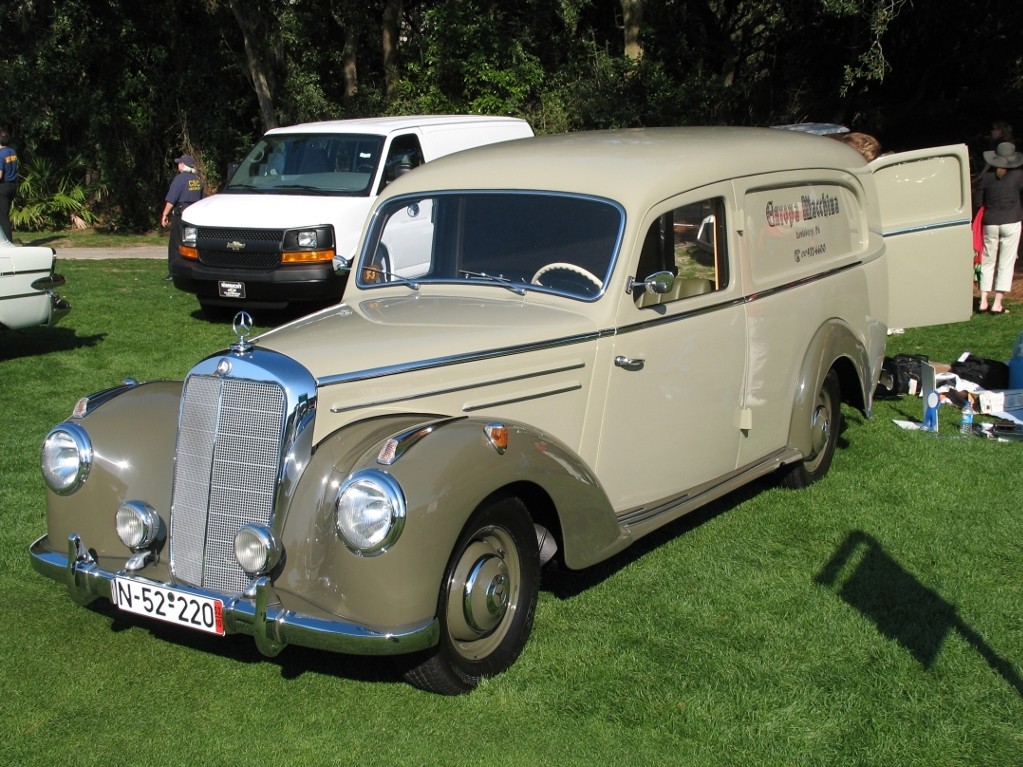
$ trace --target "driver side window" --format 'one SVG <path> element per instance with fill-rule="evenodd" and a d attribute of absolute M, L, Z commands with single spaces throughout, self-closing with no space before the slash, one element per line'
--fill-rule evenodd
<path fill-rule="evenodd" d="M 675 276 L 673 288 L 669 292 L 660 294 L 641 289 L 636 296 L 637 306 L 642 307 L 667 303 L 723 289 L 728 283 L 724 198 L 716 197 L 680 206 L 658 217 L 647 231 L 634 280 L 644 282 L 654 273 L 668 271 Z"/>

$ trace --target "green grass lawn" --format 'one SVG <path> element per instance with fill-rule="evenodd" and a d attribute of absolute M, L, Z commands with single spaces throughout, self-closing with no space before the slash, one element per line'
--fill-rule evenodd
<path fill-rule="evenodd" d="M 129 234 L 91 229 L 80 230 L 46 231 L 15 231 L 14 236 L 15 243 L 19 245 L 43 245 L 52 247 L 58 250 L 65 247 L 122 247 L 152 245 L 167 245 L 167 230 L 155 230 L 151 232 Z"/>
<path fill-rule="evenodd" d="M 406 686 L 387 662 L 290 648 L 274 660 L 261 658 L 249 637 L 210 639 L 118 615 L 112 607 L 76 607 L 59 585 L 32 572 L 26 547 L 45 530 L 43 485 L 38 470 L 39 445 L 48 428 L 67 416 L 78 397 L 131 376 L 141 379 L 178 378 L 195 362 L 231 342 L 230 325 L 203 321 L 194 299 L 161 281 L 166 265 L 154 260 L 60 262 L 73 310 L 62 326 L 0 336 L 0 559 L 1 765 L 209 764 L 356 765 L 885 765 L 1000 767 L 1023 764 L 1023 445 L 957 437 L 957 411 L 942 407 L 939 435 L 900 430 L 891 420 L 922 417 L 920 399 L 878 402 L 870 421 L 850 410 L 829 477 L 805 491 L 786 491 L 765 482 L 715 503 L 590 571 L 546 573 L 532 638 L 515 667 L 466 696 L 445 699 Z M 1021 326 L 1022 305 L 1006 317 L 977 316 L 965 323 L 892 336 L 891 350 L 923 353 L 946 363 L 964 352 L 1005 359 Z"/>

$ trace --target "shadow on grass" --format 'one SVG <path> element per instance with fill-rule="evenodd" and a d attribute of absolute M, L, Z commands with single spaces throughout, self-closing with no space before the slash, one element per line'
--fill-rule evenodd
<path fill-rule="evenodd" d="M 0 332 L 0 361 L 35 356 L 52 352 L 67 351 L 95 346 L 105 340 L 107 334 L 103 333 L 86 336 L 79 336 L 74 328 L 56 327 L 44 327 Z"/>
<path fill-rule="evenodd" d="M 115 633 L 135 629 L 147 631 L 152 639 L 244 664 L 269 663 L 278 666 L 282 679 L 295 679 L 309 673 L 363 682 L 406 684 L 402 676 L 402 666 L 389 656 L 361 656 L 340 654 L 297 646 L 287 646 L 276 658 L 261 655 L 250 635 L 233 634 L 221 637 L 188 630 L 171 625 L 126 614 L 104 599 L 97 599 L 85 608 L 111 619 L 110 630 Z"/>
<path fill-rule="evenodd" d="M 947 637 L 954 631 L 981 655 L 989 666 L 1023 698 L 1023 680 L 1010 662 L 997 654 L 979 633 L 959 617 L 955 606 L 924 585 L 886 552 L 877 540 L 862 531 L 852 531 L 813 580 L 816 584 L 833 589 L 840 598 L 874 623 L 882 635 L 898 643 L 926 668 L 932 667 Z"/>
<path fill-rule="evenodd" d="M 599 584 L 642 557 L 670 541 L 733 509 L 762 492 L 778 487 L 779 477 L 776 472 L 754 480 L 722 497 L 692 511 L 647 535 L 618 554 L 609 559 L 583 570 L 573 571 L 564 567 L 557 558 L 545 567 L 542 573 L 541 589 L 561 600 L 569 599 Z M 863 422 L 863 416 L 857 413 L 843 415 L 837 446 L 839 452 L 850 444 L 845 434 L 850 425 Z"/>
<path fill-rule="evenodd" d="M 194 319 L 214 324 L 231 325 L 238 312 L 245 311 L 251 315 L 256 326 L 268 329 L 280 326 L 337 303 L 329 302 L 324 304 L 290 306 L 279 309 L 264 309 L 244 307 L 210 306 L 195 309 L 190 316 Z"/>

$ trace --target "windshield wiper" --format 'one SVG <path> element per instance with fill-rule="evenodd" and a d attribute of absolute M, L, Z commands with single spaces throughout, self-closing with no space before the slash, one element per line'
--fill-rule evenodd
<path fill-rule="evenodd" d="M 305 193 L 309 193 L 323 196 L 327 196 L 329 193 L 321 188 L 309 185 L 293 184 L 287 184 L 283 185 L 277 185 L 272 187 L 272 191 L 290 190 L 299 191 Z"/>
<path fill-rule="evenodd" d="M 419 282 L 410 279 L 402 276 L 376 267 L 368 266 L 363 266 L 361 272 L 370 272 L 379 275 L 385 279 L 387 284 L 392 284 L 396 283 L 405 285 L 415 292 L 421 288 Z"/>
<path fill-rule="evenodd" d="M 467 270 L 460 270 L 459 273 L 465 277 L 485 280 L 499 284 L 507 288 L 518 295 L 524 295 L 528 286 L 523 283 L 514 283 L 511 279 L 501 276 L 488 274 L 484 272 L 478 272 Z"/>

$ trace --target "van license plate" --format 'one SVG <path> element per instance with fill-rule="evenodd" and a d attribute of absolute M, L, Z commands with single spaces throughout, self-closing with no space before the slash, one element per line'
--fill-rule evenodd
<path fill-rule="evenodd" d="M 224 635 L 223 601 L 157 585 L 150 582 L 115 576 L 112 594 L 114 602 L 119 609 L 207 633 Z"/>
<path fill-rule="evenodd" d="M 245 283 L 237 281 L 219 281 L 218 284 L 220 297 L 227 298 L 244 299 L 246 296 Z"/>

